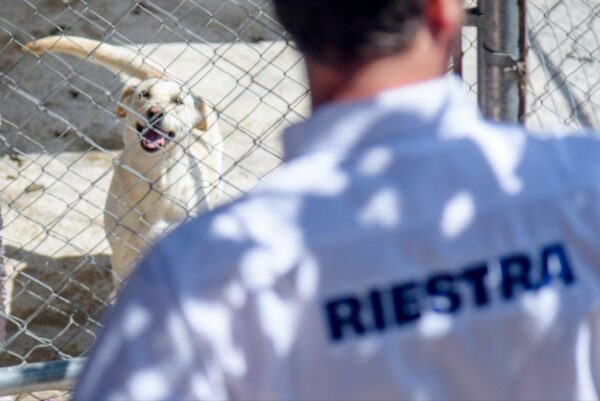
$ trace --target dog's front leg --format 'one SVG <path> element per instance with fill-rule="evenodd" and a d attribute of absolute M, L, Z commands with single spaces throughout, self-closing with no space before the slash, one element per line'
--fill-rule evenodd
<path fill-rule="evenodd" d="M 123 281 L 128 277 L 133 270 L 136 263 L 145 249 L 150 245 L 150 234 L 145 230 L 141 230 L 137 232 L 132 232 L 120 233 L 118 240 L 113 242 L 111 247 L 113 252 L 111 258 L 112 269 L 114 274 L 114 290 L 115 294 L 121 286 Z"/>

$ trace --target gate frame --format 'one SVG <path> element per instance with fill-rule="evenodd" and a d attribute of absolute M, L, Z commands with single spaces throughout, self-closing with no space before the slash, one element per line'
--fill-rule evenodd
<path fill-rule="evenodd" d="M 467 20 L 466 25 L 477 28 L 478 53 L 477 70 L 478 103 L 484 115 L 489 118 L 512 123 L 524 122 L 526 111 L 527 57 L 528 50 L 527 41 L 526 10 L 526 0 L 478 0 L 477 5 L 467 10 Z"/>

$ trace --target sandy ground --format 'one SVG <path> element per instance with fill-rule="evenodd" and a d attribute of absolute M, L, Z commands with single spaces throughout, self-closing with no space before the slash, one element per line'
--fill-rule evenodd
<path fill-rule="evenodd" d="M 0 132 L 0 202 L 5 221 L 6 262 L 9 276 L 8 305 L 11 311 L 7 340 L 0 351 L 0 366 L 83 355 L 92 343 L 98 320 L 112 287 L 108 249 L 102 226 L 102 211 L 115 157 L 121 147 L 119 122 L 114 118 L 114 109 L 122 84 L 114 74 L 102 68 L 67 57 L 44 56 L 40 59 L 20 52 L 18 46 L 34 38 L 61 32 L 106 40 L 114 44 L 136 47 L 192 86 L 218 110 L 225 139 L 226 167 L 224 177 L 229 200 L 241 196 L 281 163 L 280 130 L 308 115 L 306 85 L 299 55 L 286 43 L 263 0 L 238 0 L 238 6 L 227 0 L 166 0 L 146 2 L 99 0 L 3 0 L 0 4 L 0 73 L 0 112 L 4 120 Z M 594 33 L 600 32 L 597 2 L 578 0 L 560 1 L 530 0 L 529 21 L 535 51 L 530 51 L 529 127 L 539 129 L 561 125 L 599 127 L 600 109 L 600 42 Z M 476 70 L 473 29 L 465 32 L 465 82 L 475 93 Z"/>

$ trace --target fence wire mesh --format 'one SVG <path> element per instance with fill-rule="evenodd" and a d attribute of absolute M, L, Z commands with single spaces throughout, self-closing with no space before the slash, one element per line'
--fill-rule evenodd
<path fill-rule="evenodd" d="M 527 123 L 530 128 L 538 129 L 560 126 L 567 126 L 573 128 L 593 127 L 598 128 L 600 123 L 600 2 L 596 0 L 528 0 L 527 5 L 527 19 L 530 50 L 528 56 L 529 78 Z"/>
<path fill-rule="evenodd" d="M 105 213 L 107 199 L 120 199 L 110 185 L 116 171 L 124 168 L 123 155 L 139 153 L 139 143 L 123 145 L 123 131 L 136 125 L 115 115 L 126 77 L 83 59 L 51 53 L 38 56 L 21 50 L 30 41 L 52 35 L 76 35 L 125 48 L 147 57 L 147 62 L 163 69 L 210 105 L 221 133 L 207 145 L 211 154 L 219 154 L 224 165 L 217 167 L 207 158 L 200 158 L 198 165 L 217 172 L 217 178 L 203 186 L 208 194 L 220 190 L 221 202 L 231 201 L 250 190 L 282 163 L 281 131 L 290 124 L 301 120 L 309 114 L 309 99 L 301 58 L 276 21 L 269 0 L 163 0 L 159 1 L 63 0 L 5 0 L 0 5 L 0 202 L 4 219 L 5 305 L 6 335 L 0 347 L 0 366 L 13 366 L 53 360 L 65 360 L 85 355 L 94 341 L 103 310 L 110 304 L 112 291 L 119 285 L 111 266 L 112 249 L 107 239 Z M 527 124 L 534 129 L 566 124 L 572 126 L 598 126 L 600 66 L 598 14 L 600 6 L 595 0 L 536 0 L 528 2 L 530 65 Z M 477 28 L 464 28 L 461 66 L 463 79 L 476 99 L 477 87 Z M 154 230 L 134 240 L 128 250 L 137 255 L 158 235 Z M 68 392 L 19 394 L 19 399 L 67 398 Z M 135 185 L 156 183 L 143 174 L 149 171 L 137 171 Z M 157 199 L 141 211 L 139 204 L 130 205 L 141 221 Z M 117 234 L 117 240 L 127 244 L 130 237 L 113 228 L 107 235 Z M 145 111 L 126 104 L 129 112 L 143 121 Z M 184 213 L 176 219 L 178 223 L 189 216 Z M 190 204 L 183 200 L 183 207 L 192 212 Z M 175 140 L 173 146 L 185 147 Z M 171 162 L 179 163 L 178 155 Z"/>

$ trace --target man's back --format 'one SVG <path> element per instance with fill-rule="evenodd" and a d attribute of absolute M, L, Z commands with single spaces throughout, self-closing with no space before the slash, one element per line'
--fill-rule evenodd
<path fill-rule="evenodd" d="M 598 345 L 598 320 L 600 216 L 600 141 L 585 137 L 534 138 L 517 127 L 496 126 L 482 121 L 452 79 L 446 78 L 384 92 L 372 99 L 326 107 L 285 135 L 289 162 L 258 191 L 237 202 L 178 229 L 148 255 L 115 311 L 107 332 L 80 385 L 78 395 L 82 400 L 91 394 L 136 399 L 217 399 L 551 399 L 596 398 L 599 376 L 593 356 Z"/>

